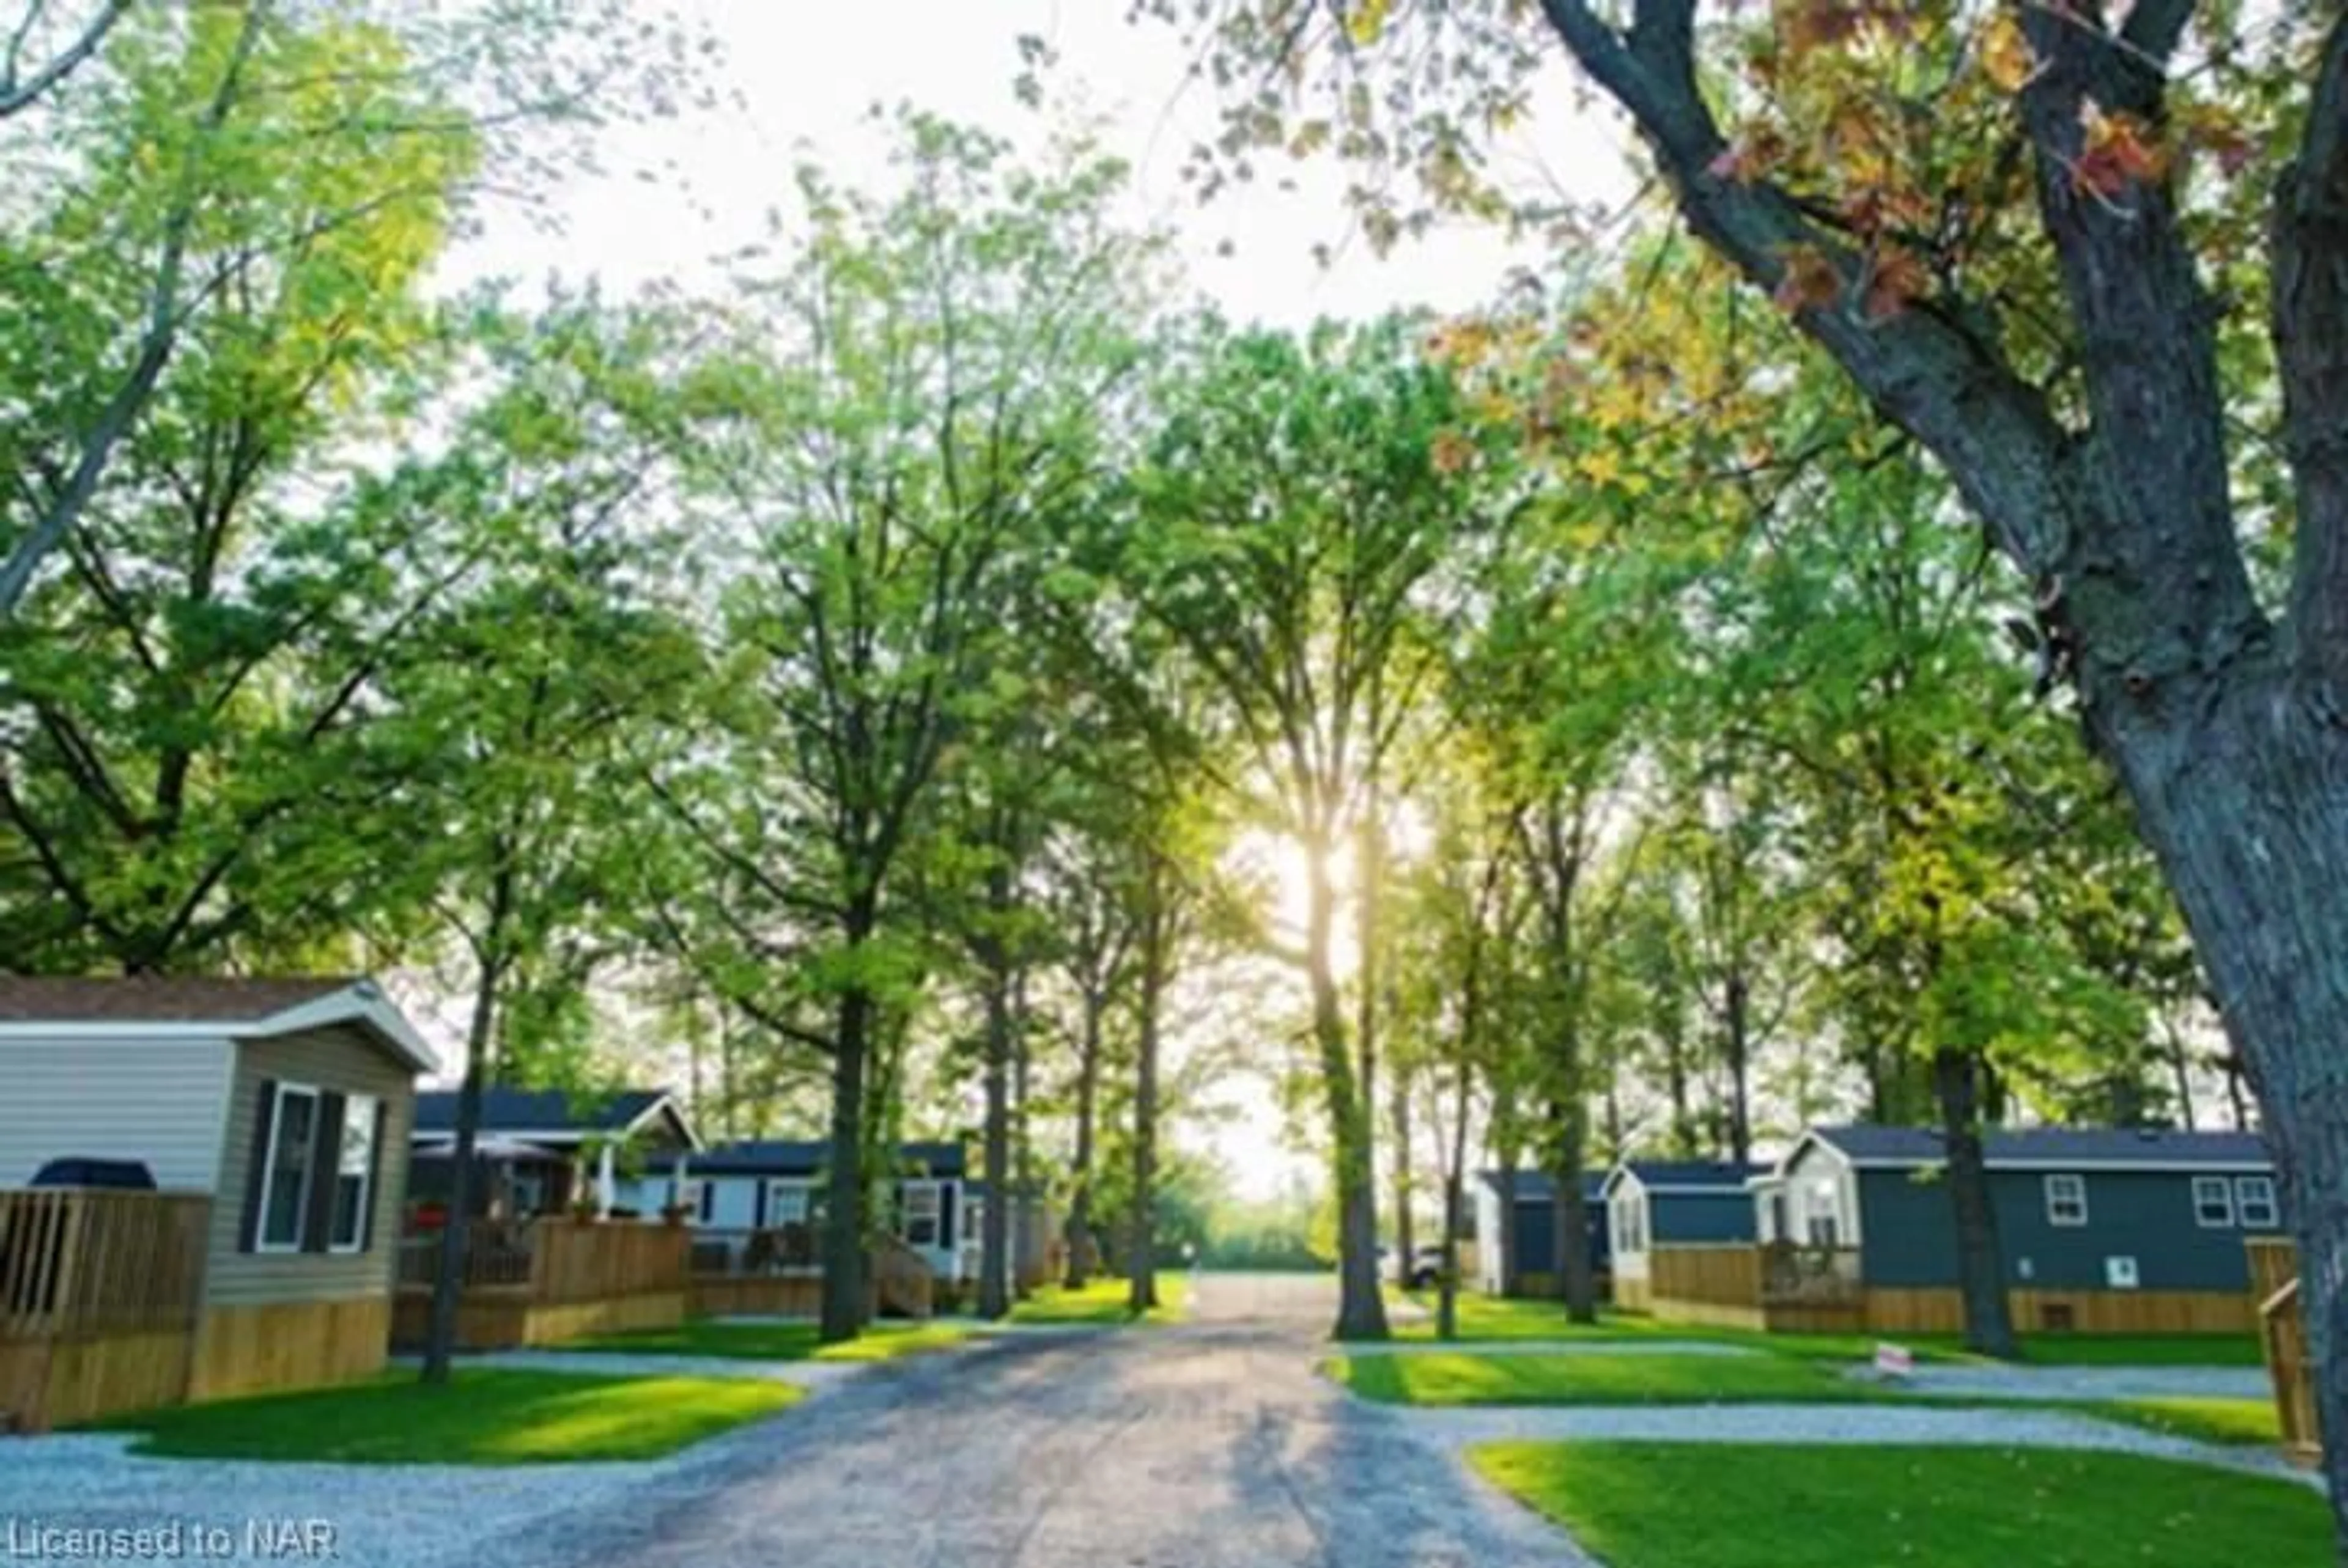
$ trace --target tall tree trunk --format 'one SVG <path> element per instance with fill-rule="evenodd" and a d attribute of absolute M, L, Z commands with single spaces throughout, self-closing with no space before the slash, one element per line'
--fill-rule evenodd
<path fill-rule="evenodd" d="M 1416 1240 L 1412 1206 L 1414 1185 L 1411 1155 L 1413 1142 L 1408 1075 L 1396 1069 L 1390 1069 L 1390 1100 L 1395 1143 L 1391 1154 L 1394 1194 L 1395 1245 L 1400 1261 L 1401 1278 L 1406 1283 L 1415 1266 Z"/>
<path fill-rule="evenodd" d="M 2177 1026 L 2174 1016 L 2163 1009 L 2162 1022 L 2168 1065 L 2170 1071 L 2179 1124 L 2188 1132 L 2197 1129 L 2197 1110 L 2192 1085 L 2190 1052 L 2185 1035 Z"/>
<path fill-rule="evenodd" d="M 1947 1154 L 1947 1177 L 1957 1240 L 1959 1285 L 1963 1307 L 1965 1346 L 1974 1353 L 2010 1359 L 2018 1354 L 2008 1307 L 2003 1264 L 1982 1151 L 1982 1063 L 1977 1052 L 1946 1047 L 1934 1052 L 1932 1066 Z"/>
<path fill-rule="evenodd" d="M 1550 1173 L 1556 1189 L 1551 1212 L 1558 1297 L 1565 1303 L 1570 1322 L 1585 1324 L 1597 1321 L 1595 1275 L 1588 1241 L 1588 1217 L 1581 1176 L 1587 1141 L 1587 1113 L 1578 1096 L 1570 1096 L 1555 1109 L 1555 1136 Z"/>
<path fill-rule="evenodd" d="M 1012 1164 L 1010 1098 L 1013 1044 L 1007 983 L 999 968 L 989 975 L 985 1000 L 983 1167 L 989 1197 L 983 1214 L 979 1314 L 987 1319 L 1000 1319 L 1010 1314 L 1014 1296 L 1010 1255 L 1013 1234 L 1012 1211 L 1015 1201 Z"/>
<path fill-rule="evenodd" d="M 1010 1122 L 1013 1177 L 1018 1199 L 1010 1214 L 1011 1284 L 1014 1300 L 1030 1296 L 1028 1262 L 1045 1263 L 1041 1207 L 1035 1177 L 1029 1106 L 1032 1062 L 1025 997 L 1025 971 L 1023 966 L 1009 978 L 1013 1089 Z"/>
<path fill-rule="evenodd" d="M 1139 946 L 1140 971 L 1136 1009 L 1137 1047 L 1132 1160 L 1133 1209 L 1128 1259 L 1128 1308 L 1138 1315 L 1156 1307 L 1156 1173 L 1160 1014 L 1172 932 L 1163 907 L 1165 870 L 1155 866 L 1150 873 L 1149 905 L 1142 921 Z"/>
<path fill-rule="evenodd" d="M 866 1187 L 863 1157 L 865 1082 L 875 1013 L 872 996 L 859 985 L 840 991 L 837 1002 L 828 1152 L 829 1173 L 823 1230 L 819 1339 L 828 1344 L 857 1338 L 867 1321 L 865 1225 Z"/>
<path fill-rule="evenodd" d="M 1075 1154 L 1072 1170 L 1072 1188 L 1066 1233 L 1066 1262 L 1064 1283 L 1070 1291 L 1084 1288 L 1095 1266 L 1091 1198 L 1098 1083 L 1107 999 L 1099 991 L 1087 988 L 1082 996 L 1083 1017 L 1080 1040 Z"/>
<path fill-rule="evenodd" d="M 1741 961 L 1732 968 L 1726 985 L 1725 1040 L 1730 1081 L 1728 1130 L 1731 1158 L 1740 1167 L 1751 1164 L 1750 1069 L 1749 987 Z"/>
<path fill-rule="evenodd" d="M 1460 1286 L 1459 1240 L 1465 1219 L 1465 1191 L 1468 1123 L 1471 1109 L 1471 1070 L 1464 1053 L 1458 1065 L 1449 1150 L 1445 1168 L 1441 1267 L 1437 1328 L 1437 1337 L 1447 1341 L 1457 1337 L 1457 1298 Z M 1484 1237 L 1482 1245 L 1497 1245 L 1495 1238 Z M 1509 1223 L 1504 1210 L 1503 1226 Z"/>
<path fill-rule="evenodd" d="M 480 1125 L 485 1088 L 490 1074 L 499 990 L 502 981 L 501 966 L 490 960 L 480 965 L 468 1032 L 468 1057 L 457 1105 L 448 1212 L 438 1250 L 438 1266 L 429 1308 L 420 1381 L 432 1386 L 448 1382 L 469 1251 L 473 1166 Z"/>
<path fill-rule="evenodd" d="M 1518 1210 L 1519 1195 L 1518 1152 L 1502 1148 L 1499 1153 L 1498 1177 L 1499 1236 L 1482 1238 L 1482 1245 L 1500 1247 L 1499 1282 L 1502 1297 L 1519 1296 L 1523 1290 Z"/>
<path fill-rule="evenodd" d="M 1334 1333 L 1339 1340 L 1384 1339 L 1389 1337 L 1378 1271 L 1372 1118 L 1356 1080 L 1355 1062 L 1348 1046 L 1332 957 L 1336 903 L 1329 872 L 1329 846 L 1325 839 L 1308 845 L 1310 890 L 1307 958 L 1314 1036 L 1322 1069 L 1323 1096 L 1334 1135 L 1333 1176 L 1337 1196 L 1340 1300 Z"/>

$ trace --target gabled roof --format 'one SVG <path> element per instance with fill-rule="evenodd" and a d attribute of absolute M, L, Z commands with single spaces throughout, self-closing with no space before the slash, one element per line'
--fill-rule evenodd
<path fill-rule="evenodd" d="M 1626 1175 L 1636 1179 L 1650 1196 L 1706 1196 L 1745 1193 L 1747 1179 L 1766 1172 L 1768 1166 L 1710 1161 L 1665 1161 L 1632 1160 L 1619 1164 L 1607 1177 L 1607 1190 L 1611 1193 Z"/>
<path fill-rule="evenodd" d="M 0 1036 L 66 1030 L 78 1035 L 149 1034 L 205 1038 L 259 1039 L 345 1024 L 358 1027 L 386 1054 L 417 1073 L 436 1071 L 438 1064 L 430 1048 L 372 979 L 362 977 L 0 977 Z"/>
<path fill-rule="evenodd" d="M 1520 1169 L 1515 1174 L 1515 1197 L 1519 1203 L 1550 1203 L 1555 1199 L 1555 1184 L 1550 1173 L 1544 1171 Z M 1602 1169 L 1584 1171 L 1582 1177 L 1582 1191 L 1585 1202 L 1597 1202 L 1601 1197 L 1608 1173 Z M 1478 1173 L 1478 1181 L 1496 1193 L 1499 1192 L 1503 1173 L 1496 1169 L 1488 1169 Z"/>
<path fill-rule="evenodd" d="M 699 1148 L 699 1140 L 671 1091 L 664 1089 L 634 1089 L 606 1091 L 519 1089 L 498 1087 L 484 1091 L 480 1125 L 484 1132 L 531 1140 L 572 1141 L 590 1137 L 619 1138 L 636 1130 L 664 1112 L 675 1117 L 689 1145 Z M 456 1126 L 459 1090 L 421 1091 L 417 1098 L 414 1134 L 417 1139 L 448 1136 Z"/>
<path fill-rule="evenodd" d="M 756 1140 L 737 1142 L 714 1147 L 692 1160 L 691 1170 L 695 1175 L 811 1176 L 822 1170 L 829 1155 L 829 1143 L 820 1141 Z M 911 1142 L 899 1145 L 895 1174 L 963 1175 L 967 1159 L 961 1143 L 950 1142 Z"/>
<path fill-rule="evenodd" d="M 2080 1128 L 2033 1127 L 1987 1130 L 1983 1140 L 1985 1163 L 1993 1168 L 2264 1168 L 2272 1163 L 2261 1137 L 2255 1132 L 2185 1131 L 2180 1129 Z M 1938 1163 L 1947 1157 L 1941 1133 L 1931 1129 L 1856 1124 L 1812 1129 L 1787 1157 L 1788 1162 L 1809 1142 L 1823 1143 L 1861 1167 L 1910 1168 Z"/>

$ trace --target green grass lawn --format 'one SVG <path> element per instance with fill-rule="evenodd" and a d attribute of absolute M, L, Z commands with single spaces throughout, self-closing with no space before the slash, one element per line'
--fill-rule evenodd
<path fill-rule="evenodd" d="M 1021 1324 L 1118 1324 L 1133 1320 L 1128 1307 L 1128 1284 L 1122 1276 L 1097 1277 L 1080 1290 L 1069 1291 L 1057 1286 L 1046 1286 L 1014 1307 L 1010 1320 Z M 1188 1274 L 1164 1269 L 1156 1276 L 1155 1287 L 1160 1305 L 1144 1317 L 1146 1323 L 1179 1322 L 1188 1306 Z"/>
<path fill-rule="evenodd" d="M 751 1360 L 877 1361 L 949 1347 L 967 1339 L 968 1329 L 954 1324 L 882 1321 L 870 1324 L 858 1339 L 832 1345 L 821 1344 L 814 1322 L 727 1322 L 694 1318 L 676 1327 L 633 1331 L 565 1342 L 561 1350 L 625 1352 L 634 1354 L 694 1356 Z"/>
<path fill-rule="evenodd" d="M 1902 1562 L 1948 1568 L 2327 1568 L 2333 1561 L 2327 1506 L 2317 1493 L 2287 1481 L 2135 1456 L 2037 1450 L 1632 1443 L 1497 1443 L 1470 1450 L 1470 1460 L 1488 1479 L 1565 1527 L 1610 1568 L 1869 1568 Z"/>
<path fill-rule="evenodd" d="M 2280 1414 L 2271 1399 L 2235 1399 L 2192 1397 L 2147 1397 L 2125 1399 L 2085 1402 L 2068 1407 L 2086 1414 L 2198 1441 L 2230 1446 L 2273 1446 L 2282 1442 Z"/>
<path fill-rule="evenodd" d="M 133 1452 L 166 1458 L 268 1460 L 376 1464 L 440 1463 L 477 1465 L 653 1459 L 788 1408 L 804 1397 L 804 1389 L 774 1381 L 678 1378 L 627 1378 L 485 1368 L 459 1370 L 447 1388 L 424 1388 L 409 1375 L 350 1386 L 183 1406 L 118 1419 L 105 1425 L 144 1433 Z"/>
<path fill-rule="evenodd" d="M 1869 1360 L 1878 1344 L 1888 1341 L 1910 1348 L 1922 1362 L 1952 1362 L 1970 1359 L 1958 1337 L 1852 1334 L 1770 1334 L 1663 1323 L 1644 1316 L 1602 1312 L 1597 1326 L 1572 1324 L 1561 1305 L 1552 1301 L 1492 1297 L 1464 1291 L 1458 1300 L 1460 1341 L 1655 1337 L 1743 1345 L 1778 1355 L 1837 1361 Z M 2262 1351 L 2254 1335 L 2026 1335 L 2021 1342 L 2022 1360 L 2038 1365 L 2260 1367 Z M 1413 1292 L 1406 1298 L 1426 1307 L 1430 1317 L 1397 1326 L 1396 1337 L 1431 1340 L 1436 1297 L 1432 1292 Z"/>
<path fill-rule="evenodd" d="M 1426 1352 L 1333 1358 L 1326 1366 L 1332 1377 L 1358 1396 L 1381 1402 L 1422 1405 L 1657 1405 L 1728 1403 L 1865 1403 L 1885 1398 L 1818 1363 L 1780 1357 L 1648 1354 L 1561 1356 Z"/>

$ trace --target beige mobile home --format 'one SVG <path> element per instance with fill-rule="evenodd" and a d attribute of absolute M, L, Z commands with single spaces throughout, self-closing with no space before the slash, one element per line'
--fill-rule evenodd
<path fill-rule="evenodd" d="M 0 982 L 0 1409 L 27 1430 L 155 1404 L 346 1379 L 379 1370 L 386 1359 L 402 1180 L 417 1074 L 435 1067 L 428 1047 L 370 980 L 347 979 L 7 979 Z M 153 1192 L 34 1183 L 52 1162 L 129 1162 L 152 1175 Z"/>

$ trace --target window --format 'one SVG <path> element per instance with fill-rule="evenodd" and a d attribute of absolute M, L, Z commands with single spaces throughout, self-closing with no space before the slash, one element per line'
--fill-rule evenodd
<path fill-rule="evenodd" d="M 301 1249 L 309 1204 L 320 1096 L 317 1089 L 283 1082 L 276 1088 L 263 1174 L 258 1251 L 294 1251 Z"/>
<path fill-rule="evenodd" d="M 2279 1226 L 2280 1215 L 2273 1179 L 2266 1176 L 2247 1175 L 2236 1179 L 2236 1193 L 2240 1224 L 2247 1228 L 2271 1229 Z"/>
<path fill-rule="evenodd" d="M 2050 1225 L 2073 1228 L 2083 1227 L 2088 1224 L 2088 1209 L 2085 1177 L 2077 1174 L 2050 1174 L 2044 1179 L 2046 1219 Z"/>
<path fill-rule="evenodd" d="M 345 1100 L 339 1139 L 339 1157 L 334 1175 L 334 1203 L 328 1243 L 331 1251 L 354 1253 L 363 1250 L 368 1240 L 367 1213 L 371 1198 L 377 1119 L 377 1102 L 372 1096 L 352 1095 Z"/>
<path fill-rule="evenodd" d="M 770 1226 L 806 1223 L 809 1217 L 808 1187 L 804 1182 L 770 1180 L 767 1184 L 766 1224 Z"/>
<path fill-rule="evenodd" d="M 900 1219 L 901 1238 L 911 1246 L 934 1247 L 939 1245 L 941 1212 L 940 1191 L 935 1183 L 907 1184 L 902 1190 Z"/>
<path fill-rule="evenodd" d="M 1840 1246 L 1839 1222 L 1839 1205 L 1835 1184 L 1830 1178 L 1816 1182 L 1804 1189 L 1804 1241 L 1812 1247 L 1831 1249 Z"/>
<path fill-rule="evenodd" d="M 2202 1228 L 2230 1228 L 2234 1225 L 2236 1217 L 2233 1185 L 2225 1176 L 2198 1176 L 2192 1180 L 2192 1198 L 2197 1225 Z"/>
<path fill-rule="evenodd" d="M 1645 1213 L 1643 1204 L 1635 1196 L 1626 1195 L 1618 1198 L 1614 1204 L 1614 1250 L 1629 1253 L 1642 1253 L 1646 1250 Z"/>

